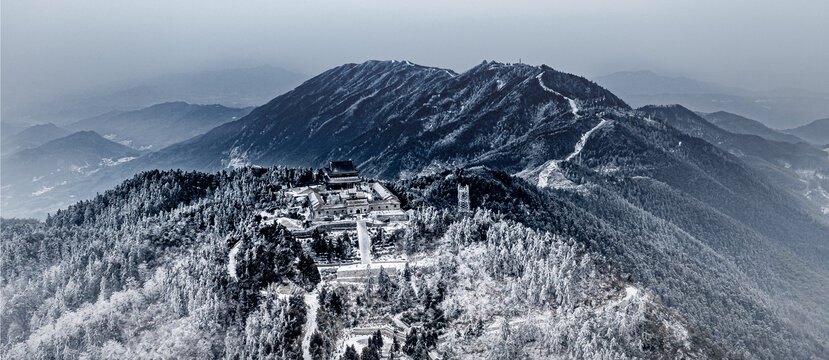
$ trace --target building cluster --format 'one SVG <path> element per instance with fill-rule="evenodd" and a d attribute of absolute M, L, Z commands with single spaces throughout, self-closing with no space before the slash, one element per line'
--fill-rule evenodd
<path fill-rule="evenodd" d="M 331 161 L 328 167 L 324 169 L 325 177 L 325 182 L 321 184 L 291 189 L 292 200 L 295 206 L 300 206 L 306 210 L 307 219 L 313 222 L 318 222 L 357 219 L 369 219 L 383 222 L 394 221 L 406 221 L 408 216 L 400 207 L 400 201 L 389 189 L 379 182 L 360 179 L 358 171 L 351 160 L 346 161 Z"/>

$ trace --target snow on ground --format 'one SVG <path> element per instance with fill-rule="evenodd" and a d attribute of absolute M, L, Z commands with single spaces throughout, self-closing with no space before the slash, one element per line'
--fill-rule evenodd
<path fill-rule="evenodd" d="M 308 308 L 304 330 L 304 335 L 302 345 L 303 356 L 304 360 L 311 360 L 312 358 L 310 352 L 310 343 L 313 333 L 316 332 L 317 326 L 317 313 L 319 306 L 319 304 L 316 290 L 306 294 L 304 298 L 305 303 Z"/>
<path fill-rule="evenodd" d="M 275 213 L 273 213 L 265 211 L 261 211 L 259 215 L 263 220 L 262 219 L 263 224 L 270 225 L 274 224 L 277 220 Z"/>
<path fill-rule="evenodd" d="M 110 167 L 114 166 L 128 162 L 137 158 L 138 157 L 123 157 L 116 160 L 112 160 L 111 158 L 102 158 L 101 161 L 101 165 Z"/>
<path fill-rule="evenodd" d="M 54 189 L 54 187 L 50 187 L 44 186 L 42 188 L 32 193 L 33 196 L 39 196 L 44 194 Z"/>
<path fill-rule="evenodd" d="M 241 245 L 241 241 L 238 241 L 233 247 L 230 251 L 228 257 L 228 274 L 232 279 L 237 280 L 236 270 L 236 266 L 237 262 L 236 257 L 240 249 Z"/>
<path fill-rule="evenodd" d="M 347 265 L 340 266 L 338 269 L 346 271 L 366 270 L 370 268 L 378 271 L 381 267 L 387 271 L 392 271 L 403 270 L 407 261 L 374 261 L 370 264 L 362 264 L 358 263 Z M 410 266 L 414 266 L 411 263 Z"/>
<path fill-rule="evenodd" d="M 353 115 L 354 113 L 358 108 L 361 103 L 367 99 L 371 98 L 377 95 L 379 91 L 380 90 L 375 90 L 375 91 L 368 95 L 363 96 L 361 97 L 352 104 L 345 112 L 347 112 L 349 116 Z M 335 119 L 333 118 L 328 121 Z"/>
<path fill-rule="evenodd" d="M 275 213 L 265 211 L 261 211 L 259 214 L 262 219 L 262 223 L 267 225 L 271 225 L 277 223 L 285 227 L 289 230 L 296 231 L 304 229 L 301 220 L 285 217 L 277 217 Z"/>
<path fill-rule="evenodd" d="M 241 151 L 237 146 L 231 149 L 227 162 L 226 168 L 233 169 L 244 167 L 252 165 L 252 163 L 248 160 L 247 151 Z"/>
<path fill-rule="evenodd" d="M 625 289 L 625 294 L 624 300 L 628 301 L 630 300 L 637 295 L 639 291 L 636 287 L 628 285 Z"/>
<path fill-rule="evenodd" d="M 393 341 L 391 334 L 387 333 L 391 331 L 389 326 L 380 326 L 378 327 L 354 328 L 346 330 L 344 334 L 343 339 L 339 340 L 332 358 L 340 358 L 348 346 L 353 346 L 358 354 L 362 353 L 362 349 L 368 345 L 368 341 L 375 331 L 380 330 L 383 341 L 383 346 L 381 350 L 381 358 L 386 358 L 391 348 Z M 408 326 L 403 325 L 404 329 L 408 329 Z M 402 340 L 398 334 L 398 341 Z M 408 333 L 408 330 L 407 330 L 403 334 Z"/>
<path fill-rule="evenodd" d="M 367 346 L 370 335 L 355 335 L 347 338 L 343 343 L 342 348 L 344 353 L 344 349 L 350 346 L 354 346 L 354 347 L 358 354 L 360 354 L 365 346 Z"/>
<path fill-rule="evenodd" d="M 289 230 L 303 230 L 302 225 L 300 220 L 283 217 L 281 217 L 276 220 L 277 224 L 278 223 L 283 226 L 284 226 Z"/>
<path fill-rule="evenodd" d="M 580 117 L 578 114 L 579 108 L 578 110 L 577 104 L 575 100 L 565 96 L 562 94 L 548 87 L 543 83 L 542 76 L 545 73 L 543 72 L 535 76 L 539 84 L 544 90 L 552 93 L 556 95 L 564 98 L 568 101 L 571 108 L 571 112 L 576 118 Z"/>
<path fill-rule="evenodd" d="M 579 187 L 561 173 L 559 164 L 563 161 L 570 161 L 581 153 L 587 141 L 594 132 L 609 122 L 603 118 L 598 124 L 583 134 L 575 146 L 573 152 L 566 156 L 564 160 L 550 160 L 542 166 L 538 176 L 538 181 L 537 186 L 542 187 L 551 187 L 559 189 L 571 189 Z"/>
<path fill-rule="evenodd" d="M 559 164 L 561 163 L 561 160 L 550 160 L 544 165 L 542 165 L 542 169 L 539 173 L 537 187 L 550 187 L 558 189 L 573 189 L 579 186 L 565 177 L 560 170 Z"/>
<path fill-rule="evenodd" d="M 583 149 L 587 141 L 592 134 L 607 123 L 607 120 L 603 119 L 599 123 L 591 129 L 586 132 L 577 143 L 575 147 L 574 152 L 567 156 L 564 160 L 568 161 L 572 160 L 575 156 L 579 155 Z"/>

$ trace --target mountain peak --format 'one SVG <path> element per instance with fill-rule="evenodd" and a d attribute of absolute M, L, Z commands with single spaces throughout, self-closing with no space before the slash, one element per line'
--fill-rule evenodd
<path fill-rule="evenodd" d="M 639 108 L 636 110 L 645 111 L 671 111 L 683 114 L 684 115 L 688 115 L 699 116 L 695 112 L 679 104 L 657 104 L 653 105 L 646 105 Z"/>
<path fill-rule="evenodd" d="M 170 102 L 157 103 L 159 104 L 151 105 L 149 108 L 173 107 L 189 106 L 190 104 L 186 102 L 182 101 L 168 101 Z"/>
<path fill-rule="evenodd" d="M 67 141 L 65 142 L 82 140 L 85 141 L 109 141 L 102 137 L 101 135 L 94 131 L 88 130 L 84 130 L 82 131 L 78 131 L 70 134 L 64 137 L 59 139 L 53 140 L 53 142 L 60 141 Z"/>
<path fill-rule="evenodd" d="M 727 131 L 738 134 L 756 135 L 770 140 L 794 143 L 804 142 L 799 137 L 769 128 L 763 123 L 740 115 L 725 111 L 718 111 L 707 114 L 703 113 L 699 115 L 719 127 Z"/>
<path fill-rule="evenodd" d="M 813 121 L 807 124 L 792 129 L 784 130 L 784 132 L 797 136 L 814 144 L 821 145 L 829 144 L 829 118 L 824 118 Z"/>
<path fill-rule="evenodd" d="M 64 156 L 71 153 L 108 154 L 119 157 L 126 156 L 137 156 L 140 152 L 124 145 L 114 142 L 103 137 L 94 131 L 77 131 L 66 136 L 52 140 L 34 148 L 19 151 L 16 155 L 25 159 L 42 156 L 49 154 Z"/>
<path fill-rule="evenodd" d="M 451 75 L 457 75 L 455 72 L 449 69 L 420 65 L 407 60 L 368 60 L 362 63 L 349 63 L 334 68 L 328 71 L 354 71 L 354 70 L 370 72 L 386 72 L 394 70 L 397 71 L 436 71 L 447 72 Z"/>

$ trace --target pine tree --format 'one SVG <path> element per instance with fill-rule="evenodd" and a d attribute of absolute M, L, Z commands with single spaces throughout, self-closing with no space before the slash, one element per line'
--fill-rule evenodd
<path fill-rule="evenodd" d="M 360 360 L 360 356 L 358 355 L 356 350 L 353 345 L 351 345 L 347 347 L 342 357 L 341 356 L 341 360 Z"/>
<path fill-rule="evenodd" d="M 406 280 L 407 282 L 412 280 L 411 279 L 412 273 L 410 269 L 409 264 L 407 261 L 404 266 L 403 275 L 402 273 L 402 278 Z"/>
<path fill-rule="evenodd" d="M 363 348 L 361 353 L 360 360 L 381 360 L 379 349 L 374 346 L 373 344 L 369 343 L 369 345 Z"/>
<path fill-rule="evenodd" d="M 382 335 L 379 329 L 378 328 L 372 338 L 374 345 L 377 349 L 382 349 L 383 345 L 384 345 L 383 342 Z"/>
<path fill-rule="evenodd" d="M 402 350 L 406 355 L 412 356 L 414 355 L 419 342 L 419 337 L 416 329 L 412 328 L 406 338 L 403 345 Z"/>
<path fill-rule="evenodd" d="M 383 267 L 381 267 L 377 277 L 377 293 L 381 299 L 385 301 L 389 300 L 392 294 L 393 290 L 393 284 L 390 278 Z"/>
<path fill-rule="evenodd" d="M 393 342 L 391 348 L 391 353 L 395 353 L 400 351 L 400 345 L 398 340 L 396 330 L 395 333 L 393 335 Z"/>

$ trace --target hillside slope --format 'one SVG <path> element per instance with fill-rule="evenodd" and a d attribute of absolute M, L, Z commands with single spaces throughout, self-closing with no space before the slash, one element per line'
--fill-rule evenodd
<path fill-rule="evenodd" d="M 274 164 L 319 167 L 334 159 L 354 159 L 364 176 L 403 181 L 402 193 L 422 182 L 439 184 L 425 189 L 442 195 L 420 205 L 427 206 L 457 198 L 444 170 L 483 166 L 501 171 L 487 177 L 484 191 L 473 185 L 485 200 L 474 205 L 508 213 L 526 226 L 572 237 L 622 270 L 633 274 L 692 326 L 720 340 L 726 348 L 758 358 L 799 358 L 824 355 L 829 331 L 825 288 L 829 278 L 829 225 L 818 203 L 825 178 L 826 154 L 810 145 L 781 142 L 724 131 L 687 109 L 677 106 L 653 106 L 634 110 L 610 92 L 583 78 L 541 66 L 485 62 L 461 74 L 404 62 L 373 61 L 334 68 L 258 108 L 244 118 L 220 126 L 207 133 L 101 172 L 110 181 L 144 169 L 171 168 L 217 171 L 249 165 L 270 166 Z"/>
<path fill-rule="evenodd" d="M 519 178 L 483 168 L 449 172 L 402 181 L 395 189 L 414 207 L 430 204 L 443 208 L 454 209 L 458 183 L 469 184 L 472 207 L 484 207 L 532 228 L 550 231 L 585 245 L 588 250 L 604 256 L 611 265 L 629 274 L 657 295 L 664 303 L 687 319 L 691 325 L 721 342 L 730 351 L 750 357 L 773 358 L 823 356 L 827 350 L 826 326 L 822 319 L 828 318 L 825 285 L 829 278 L 818 262 L 805 261 L 788 249 L 788 244 L 777 244 L 731 217 L 653 178 L 640 176 L 629 178 L 587 173 L 575 166 L 567 166 L 564 171 L 580 179 L 583 191 L 541 189 Z"/>
<path fill-rule="evenodd" d="M 140 155 L 139 151 L 106 139 L 91 131 L 80 131 L 45 143 L 36 147 L 22 150 L 2 157 L 0 161 L 3 171 L 0 180 L 3 186 L 2 207 L 4 212 L 8 211 L 19 216 L 28 216 L 42 213 L 45 208 L 51 210 L 66 206 L 78 200 L 70 193 L 63 191 L 64 187 L 72 188 L 81 184 L 100 179 L 98 172 L 135 159 Z M 100 188 L 102 184 L 98 184 L 89 190 Z M 76 195 L 88 196 L 87 192 Z"/>
<path fill-rule="evenodd" d="M 723 111 L 719 111 L 700 115 L 710 122 L 727 131 L 738 134 L 756 135 L 770 140 L 794 143 L 804 142 L 799 137 L 769 128 L 762 123 L 758 121 L 746 118 L 742 116 Z"/>
<path fill-rule="evenodd" d="M 414 258 L 440 258 L 395 275 L 394 283 L 382 270 L 375 285 L 369 279 L 365 287 L 321 281 L 313 260 L 291 234 L 280 226 L 261 222 L 261 210 L 287 208 L 290 199 L 278 192 L 285 185 L 303 185 L 316 179 L 312 169 L 245 168 L 216 174 L 153 171 L 140 174 L 90 201 L 78 202 L 45 221 L 0 220 L 5 239 L 0 245 L 3 291 L 14 296 L 2 310 L 0 326 L 0 355 L 12 358 L 177 358 L 181 357 L 298 359 L 309 314 L 305 300 L 316 295 L 318 303 L 315 353 L 331 359 L 333 341 L 375 317 L 393 316 L 414 325 L 396 355 L 420 359 L 429 351 L 470 359 L 485 356 L 510 356 L 514 358 L 585 357 L 608 356 L 615 358 L 710 358 L 728 355 L 714 340 L 695 330 L 642 286 L 623 277 L 599 255 L 555 232 L 536 231 L 481 208 L 471 217 L 459 216 L 452 211 L 424 208 L 416 212 L 397 246 Z"/>
<path fill-rule="evenodd" d="M 102 134 L 111 140 L 139 149 L 149 149 L 158 150 L 175 143 L 180 142 L 204 133 L 217 126 L 240 118 L 248 114 L 251 108 L 244 109 L 230 108 L 219 105 L 196 105 L 183 102 L 168 102 L 133 111 L 107 113 L 102 115 L 82 120 L 66 126 L 74 131 L 89 130 Z"/>
<path fill-rule="evenodd" d="M 824 151 L 802 142 L 795 144 L 770 140 L 757 136 L 733 133 L 723 130 L 682 106 L 647 106 L 639 109 L 645 113 L 664 121 L 669 125 L 689 135 L 698 137 L 734 155 L 767 180 L 793 195 L 793 202 L 804 199 L 809 202 L 800 205 L 807 208 L 812 207 L 814 212 L 829 214 L 829 159 Z"/>
<path fill-rule="evenodd" d="M 813 143 L 819 145 L 825 145 L 829 144 L 829 118 L 823 119 L 816 120 L 808 124 L 792 129 L 784 130 L 784 132 L 795 135 Z"/>
<path fill-rule="evenodd" d="M 793 88 L 782 88 L 770 90 L 756 91 L 730 87 L 680 76 L 676 77 L 657 74 L 650 71 L 623 71 L 604 76 L 596 77 L 595 80 L 635 107 L 656 104 L 660 105 L 681 104 L 696 111 L 707 112 L 725 111 L 758 120 L 775 128 L 786 128 L 796 124 L 804 123 L 829 113 L 829 94 Z"/>
<path fill-rule="evenodd" d="M 51 123 L 31 126 L 16 132 L 12 132 L 7 134 L 4 129 L 2 141 L 2 154 L 9 154 L 17 151 L 34 147 L 41 145 L 47 142 L 70 134 L 70 131 L 59 127 Z"/>

